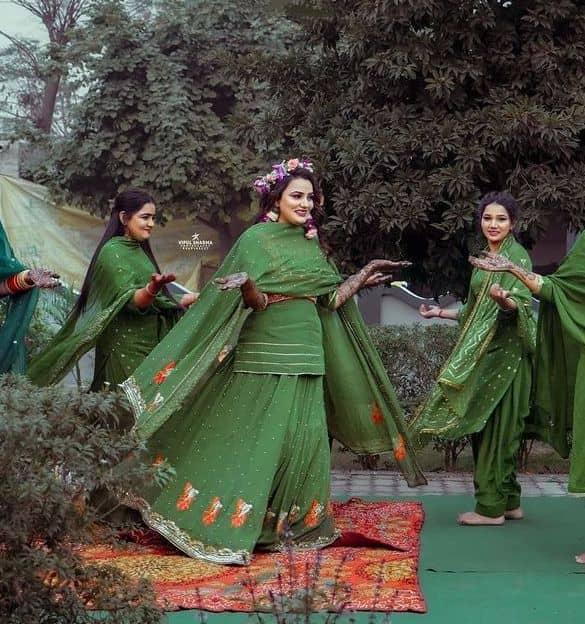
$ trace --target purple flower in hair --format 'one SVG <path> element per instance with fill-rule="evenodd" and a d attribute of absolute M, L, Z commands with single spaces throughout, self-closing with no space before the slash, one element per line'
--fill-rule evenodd
<path fill-rule="evenodd" d="M 273 172 L 276 176 L 279 183 L 280 182 L 285 179 L 288 175 L 288 173 L 283 163 L 280 163 L 273 166 Z"/>

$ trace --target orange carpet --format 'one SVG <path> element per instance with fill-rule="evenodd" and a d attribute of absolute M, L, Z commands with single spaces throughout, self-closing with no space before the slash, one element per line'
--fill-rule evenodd
<path fill-rule="evenodd" d="M 93 564 L 115 566 L 133 578 L 143 577 L 152 580 L 160 603 L 166 610 L 196 608 L 212 611 L 238 611 L 247 612 L 273 610 L 275 602 L 288 610 L 303 609 L 309 595 L 311 610 L 337 610 L 343 605 L 345 610 L 376 611 L 404 611 L 427 612 L 417 577 L 421 528 L 424 518 L 422 504 L 413 502 L 369 502 L 354 498 L 347 501 L 333 503 L 336 523 L 343 535 L 334 545 L 320 551 L 256 554 L 251 565 L 246 568 L 213 564 L 184 556 L 155 533 L 146 531 L 135 538 L 137 543 L 129 549 L 117 550 L 109 546 L 94 546 L 85 550 L 85 558 Z"/>

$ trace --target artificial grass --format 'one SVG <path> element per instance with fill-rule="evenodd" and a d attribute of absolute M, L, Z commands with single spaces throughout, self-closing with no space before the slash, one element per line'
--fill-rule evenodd
<path fill-rule="evenodd" d="M 585 500 L 566 497 L 535 497 L 522 500 L 527 517 L 521 521 L 509 521 L 502 527 L 459 527 L 455 521 L 458 512 L 473 509 L 473 499 L 468 496 L 426 496 L 416 499 L 423 502 L 426 515 L 423 531 L 419 575 L 428 608 L 428 614 L 400 613 L 392 614 L 392 623 L 405 624 L 560 624 L 581 624 L 584 620 L 585 566 L 574 563 L 574 555 L 585 550 Z M 254 615 L 241 613 L 205 613 L 208 624 L 241 624 L 254 621 Z M 196 610 L 167 614 L 166 624 L 194 624 L 200 621 Z M 356 624 L 372 622 L 368 613 L 356 613 L 351 615 Z M 314 622 L 325 621 L 319 615 Z M 270 622 L 269 618 L 263 614 L 264 622 Z"/>

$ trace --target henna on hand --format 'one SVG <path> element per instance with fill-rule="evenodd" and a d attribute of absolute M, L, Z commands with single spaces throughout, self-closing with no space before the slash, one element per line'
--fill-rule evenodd
<path fill-rule="evenodd" d="M 254 281 L 250 279 L 246 272 L 241 272 L 222 277 L 214 280 L 214 284 L 221 290 L 228 290 L 240 288 L 245 306 L 251 308 L 256 311 L 260 311 L 266 309 L 268 302 L 268 298 L 266 294 L 261 292 L 257 287 Z"/>
<path fill-rule="evenodd" d="M 60 285 L 59 277 L 60 276 L 50 269 L 42 268 L 37 268 L 33 269 L 28 269 L 27 282 L 32 286 L 36 286 L 40 288 L 54 288 Z"/>
<path fill-rule="evenodd" d="M 374 285 L 381 282 L 378 278 L 374 278 L 373 283 L 368 284 L 368 280 L 377 274 L 387 273 L 388 271 L 403 267 L 410 266 L 412 263 L 405 261 L 393 261 L 381 259 L 377 259 L 370 262 L 357 273 L 351 276 L 347 279 L 338 287 L 334 307 L 336 310 L 366 285 Z"/>
<path fill-rule="evenodd" d="M 225 290 L 237 288 L 241 288 L 249 278 L 247 272 L 239 272 L 223 277 L 217 278 L 212 282 L 221 290 Z"/>

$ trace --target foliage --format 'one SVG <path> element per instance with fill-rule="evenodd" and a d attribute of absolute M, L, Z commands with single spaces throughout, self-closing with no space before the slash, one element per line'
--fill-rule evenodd
<path fill-rule="evenodd" d="M 254 55 L 258 47 L 281 43 L 278 27 L 267 18 L 260 19 L 261 12 L 255 3 L 241 3 L 236 0 L 165 0 L 155 3 L 153 12 L 129 12 L 122 0 L 108 0 L 95 6 L 87 22 L 77 30 L 72 57 L 81 63 L 81 73 L 87 77 L 87 93 L 78 109 L 71 138 L 55 143 L 43 169 L 34 172 L 37 181 L 46 183 L 56 192 L 102 214 L 108 209 L 107 201 L 119 190 L 130 185 L 143 187 L 153 192 L 160 210 L 167 215 L 190 215 L 206 221 L 215 229 L 228 223 L 236 216 L 249 217 L 250 184 L 259 167 L 254 155 L 233 131 L 231 119 L 246 114 L 253 114 L 261 99 L 261 87 L 243 89 L 239 78 L 232 74 L 227 60 L 238 55 Z"/>
<path fill-rule="evenodd" d="M 37 41 L 15 36 L 0 30 L 0 34 L 10 42 L 9 46 L 0 52 L 0 93 L 4 94 L 3 112 L 11 115 L 16 122 L 15 127 L 17 134 L 30 138 L 41 144 L 46 143 L 48 133 L 65 134 L 69 124 L 68 116 L 76 96 L 77 83 L 69 74 L 70 69 L 67 59 L 70 32 L 82 18 L 92 0 L 11 0 L 12 4 L 22 7 L 38 20 L 46 32 L 47 44 L 43 46 Z"/>
<path fill-rule="evenodd" d="M 424 326 L 418 324 L 410 326 L 374 326 L 367 328 L 390 378 L 408 418 L 412 417 L 416 409 L 422 404 L 435 382 L 443 365 L 454 347 L 458 331 L 457 327 L 438 325 Z M 468 436 L 458 440 L 450 440 L 434 436 L 432 440 L 433 449 L 442 454 L 445 471 L 454 471 L 459 456 L 469 443 Z M 368 469 L 374 469 L 379 459 L 367 458 L 363 466 Z"/>
<path fill-rule="evenodd" d="M 436 324 L 426 325 L 406 325 L 369 326 L 368 332 L 379 354 L 400 401 L 406 412 L 408 418 L 412 417 L 416 408 L 422 403 L 434 384 L 444 363 L 455 345 L 458 328 Z"/>
<path fill-rule="evenodd" d="M 283 55 L 269 52 L 242 61 L 247 75 L 260 76 L 270 84 L 271 103 L 260 121 L 254 120 L 260 146 L 270 139 L 281 140 L 283 153 L 306 154 L 315 159 L 325 179 L 328 221 L 324 229 L 345 268 L 351 271 L 373 257 L 405 257 L 415 262 L 408 281 L 431 285 L 435 295 L 450 290 L 463 297 L 469 273 L 466 257 L 478 244 L 472 223 L 477 198 L 489 190 L 509 188 L 525 210 L 521 225 L 529 244 L 553 221 L 560 220 L 578 229 L 585 225 L 585 44 L 585 4 L 577 0 L 359 0 L 282 0 L 279 4 L 291 22 L 302 29 L 303 42 Z"/>
<path fill-rule="evenodd" d="M 158 470 L 128 460 L 130 455 L 139 456 L 143 447 L 135 437 L 118 426 L 119 419 L 127 412 L 121 397 L 113 393 L 82 393 L 57 387 L 38 389 L 23 377 L 4 375 L 0 377 L 0 563 L 0 619 L 8 624 L 36 622 L 69 622 L 81 624 L 95 621 L 85 607 L 109 609 L 100 622 L 149 624 L 160 621 L 161 615 L 155 604 L 152 590 L 145 581 L 132 581 L 114 569 L 86 566 L 74 545 L 88 543 L 94 539 L 95 523 L 107 509 L 96 509 L 88 499 L 90 493 L 99 489 L 112 492 L 135 485 L 145 480 L 163 482 L 169 478 L 169 469 Z M 105 527 L 100 534 L 100 540 L 109 538 Z"/>

